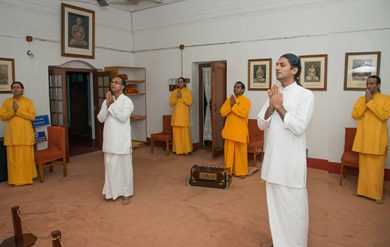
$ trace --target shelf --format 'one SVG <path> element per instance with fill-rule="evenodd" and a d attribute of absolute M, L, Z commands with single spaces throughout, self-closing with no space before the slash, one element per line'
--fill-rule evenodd
<path fill-rule="evenodd" d="M 129 93 L 125 95 L 129 96 L 132 96 L 145 95 L 145 93 Z"/>
<path fill-rule="evenodd" d="M 126 80 L 127 83 L 145 83 L 145 80 Z"/>
<path fill-rule="evenodd" d="M 146 116 L 142 115 L 131 115 L 130 120 L 135 121 L 143 120 L 146 119 Z"/>

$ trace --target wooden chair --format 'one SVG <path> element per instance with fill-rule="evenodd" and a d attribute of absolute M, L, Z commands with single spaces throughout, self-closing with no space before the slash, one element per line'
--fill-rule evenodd
<path fill-rule="evenodd" d="M 353 144 L 356 132 L 356 128 L 345 128 L 345 134 L 344 151 L 341 158 L 340 180 L 339 184 L 342 185 L 342 179 L 345 178 L 345 173 L 344 168 L 347 167 L 359 168 L 359 156 L 357 152 L 353 152 L 352 149 Z"/>
<path fill-rule="evenodd" d="M 163 115 L 163 131 L 158 133 L 151 134 L 151 153 L 155 152 L 154 151 L 154 142 L 158 141 L 161 142 L 165 142 L 166 148 L 166 154 L 169 155 L 169 147 L 172 142 L 173 138 L 173 133 L 171 123 L 171 115 Z"/>
<path fill-rule="evenodd" d="M 258 127 L 257 123 L 257 119 L 249 119 L 248 122 L 249 138 L 249 142 L 247 148 L 247 152 L 251 154 L 253 154 L 254 166 L 257 166 L 257 155 L 261 153 L 261 160 L 262 158 L 263 151 L 264 137 L 264 131 L 260 130 Z"/>
<path fill-rule="evenodd" d="M 55 126 L 47 126 L 48 138 L 48 148 L 43 150 L 39 150 L 34 152 L 36 165 L 39 171 L 40 182 L 43 183 L 44 181 L 44 176 L 43 169 L 45 166 L 49 166 L 51 171 L 52 171 L 54 163 L 51 162 L 61 159 L 62 161 L 61 165 L 63 166 L 63 176 L 66 177 L 67 175 L 66 153 L 65 146 L 65 130 L 63 127 Z"/>

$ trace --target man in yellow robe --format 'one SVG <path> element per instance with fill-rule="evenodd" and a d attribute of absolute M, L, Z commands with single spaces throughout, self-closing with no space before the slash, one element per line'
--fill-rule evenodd
<path fill-rule="evenodd" d="M 23 84 L 20 82 L 13 82 L 11 85 L 11 90 L 13 94 L 13 97 L 5 100 L 0 110 L 0 118 L 6 122 L 6 130 L 4 138 L 4 144 L 7 150 L 8 183 L 12 185 L 17 185 L 32 184 L 34 179 L 37 175 L 34 158 L 34 151 L 33 146 L 35 142 L 35 135 L 33 130 L 31 121 L 34 120 L 36 115 L 34 106 L 31 100 L 23 96 L 24 88 Z"/>
<path fill-rule="evenodd" d="M 192 93 L 190 89 L 186 88 L 185 83 L 185 79 L 181 76 L 177 81 L 178 88 L 174 90 L 170 97 L 170 106 L 173 107 L 173 111 L 171 121 L 171 125 L 173 128 L 173 151 L 177 154 L 187 154 L 193 151 L 191 130 L 190 123 L 190 107 L 192 104 Z"/>
<path fill-rule="evenodd" d="M 234 86 L 234 97 L 233 95 L 225 101 L 220 110 L 221 115 L 226 118 L 225 125 L 222 131 L 222 136 L 225 140 L 224 145 L 224 161 L 225 167 L 229 169 L 234 176 L 244 177 L 248 175 L 248 168 L 247 145 L 249 141 L 248 122 L 248 117 L 250 109 L 250 100 L 244 96 L 245 86 L 241 81 L 237 81 Z"/>
<path fill-rule="evenodd" d="M 374 75 L 368 77 L 366 84 L 367 86 L 365 96 L 361 96 L 354 105 L 352 113 L 352 117 L 359 122 L 352 150 L 359 153 L 359 173 L 357 194 L 376 200 L 378 203 L 382 202 L 383 196 L 384 169 L 387 151 L 388 137 L 387 119 L 390 117 L 390 96 L 382 94 L 380 91 L 381 78 Z"/>

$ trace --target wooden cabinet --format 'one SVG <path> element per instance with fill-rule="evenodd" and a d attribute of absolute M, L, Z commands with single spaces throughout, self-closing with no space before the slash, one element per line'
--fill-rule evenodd
<path fill-rule="evenodd" d="M 111 78 L 115 76 L 120 76 L 123 78 L 127 78 L 127 83 L 126 87 L 124 91 L 129 98 L 133 101 L 134 105 L 134 109 L 133 113 L 131 117 L 132 137 L 133 140 L 146 142 L 147 136 L 147 122 L 146 115 L 147 117 L 146 98 L 146 69 L 138 67 L 110 66 L 112 67 L 105 67 L 105 71 L 109 71 L 111 74 Z"/>

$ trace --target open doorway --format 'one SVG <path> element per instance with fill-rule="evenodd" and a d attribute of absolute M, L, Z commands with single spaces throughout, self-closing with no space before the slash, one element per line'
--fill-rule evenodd
<path fill-rule="evenodd" d="M 68 116 L 67 121 L 69 144 L 69 152 L 70 156 L 90 152 L 98 149 L 94 146 L 92 132 L 91 109 L 91 82 L 90 73 L 86 72 L 66 72 L 67 88 L 67 95 L 68 101 L 67 114 Z"/>
<path fill-rule="evenodd" d="M 214 156 L 223 153 L 223 141 L 221 133 L 224 125 L 224 120 L 219 113 L 219 111 L 226 98 L 226 73 L 227 69 L 226 65 L 226 61 L 220 61 L 216 62 L 202 63 L 198 65 L 199 75 L 199 93 L 198 91 L 199 99 L 199 146 L 203 149 L 211 150 Z"/>

